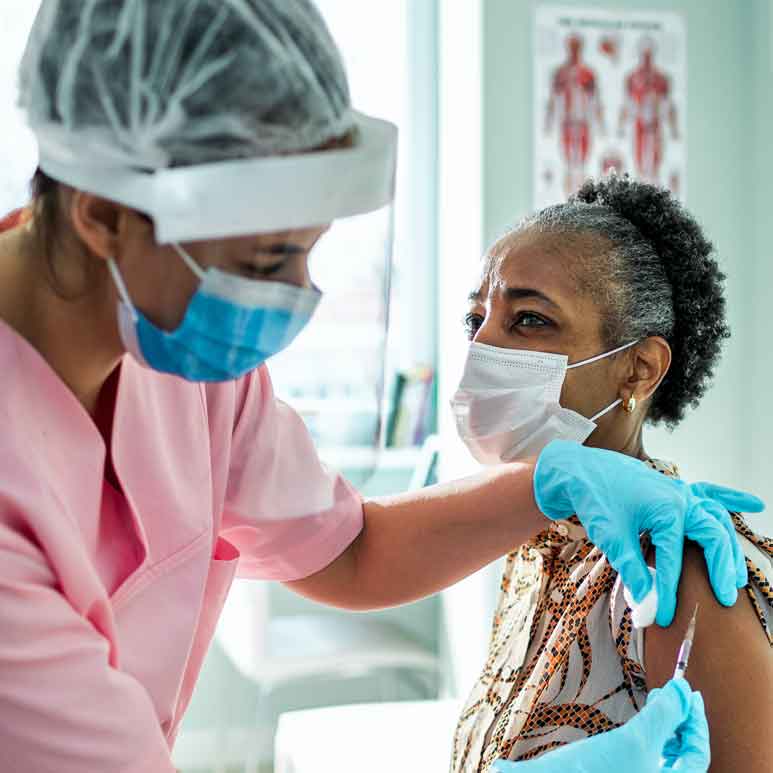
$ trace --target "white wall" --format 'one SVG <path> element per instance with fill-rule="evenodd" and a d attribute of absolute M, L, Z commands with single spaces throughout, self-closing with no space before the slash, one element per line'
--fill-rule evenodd
<path fill-rule="evenodd" d="M 0 128 L 0 217 L 27 202 L 29 197 L 29 182 L 37 164 L 37 149 L 31 132 L 26 128 L 21 112 L 16 108 L 17 98 L 17 71 L 29 30 L 32 25 L 40 0 L 0 0 Z"/>
<path fill-rule="evenodd" d="M 750 487 L 768 501 L 773 511 L 773 404 L 770 398 L 773 379 L 773 358 L 770 353 L 773 313 L 773 235 L 771 231 L 773 195 L 773 3 L 769 0 L 752 0 L 753 23 L 749 53 L 751 64 L 750 116 L 753 122 L 752 138 L 749 145 L 748 186 L 755 193 L 748 219 L 752 241 L 749 257 L 752 270 L 748 293 L 744 300 L 748 313 L 745 355 L 739 365 L 740 385 L 734 400 L 741 406 L 744 458 Z M 773 535 L 773 512 L 767 516 L 768 533 Z"/>

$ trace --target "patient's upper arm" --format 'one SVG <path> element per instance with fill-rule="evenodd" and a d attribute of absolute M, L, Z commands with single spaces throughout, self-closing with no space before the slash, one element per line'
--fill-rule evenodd
<path fill-rule="evenodd" d="M 739 599 L 733 608 L 722 607 L 716 600 L 709 584 L 702 551 L 692 543 L 688 543 L 679 590 L 677 612 L 673 623 L 667 630 L 653 624 L 645 633 L 645 665 L 649 690 L 661 686 L 672 676 L 679 648 L 696 603 L 700 604 L 693 648 L 686 676 L 692 687 L 703 694 L 711 733 L 712 773 L 727 773 L 738 771 L 746 773 L 770 773 L 770 746 L 773 729 L 773 652 L 745 590 L 739 591 Z"/>

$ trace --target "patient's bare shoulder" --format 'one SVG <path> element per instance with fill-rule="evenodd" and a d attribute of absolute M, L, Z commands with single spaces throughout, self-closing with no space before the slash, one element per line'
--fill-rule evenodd
<path fill-rule="evenodd" d="M 723 607 L 716 601 L 709 582 L 702 550 L 696 544 L 687 543 L 674 623 L 667 630 L 654 625 L 645 631 L 645 665 L 648 689 L 661 686 L 672 676 L 680 645 L 696 603 L 700 604 L 693 649 L 686 677 L 693 688 L 703 693 L 711 732 L 712 773 L 727 773 L 741 770 L 747 773 L 770 773 L 770 734 L 773 727 L 773 652 L 745 589 L 740 591 L 738 600 L 732 608 Z"/>

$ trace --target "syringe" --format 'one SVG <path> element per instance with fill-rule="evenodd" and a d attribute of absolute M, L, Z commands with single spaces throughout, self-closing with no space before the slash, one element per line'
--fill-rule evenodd
<path fill-rule="evenodd" d="M 691 619 L 684 639 L 679 650 L 677 662 L 673 677 L 674 679 L 683 678 L 687 669 L 691 650 L 693 642 L 698 608 L 697 603 Z"/>

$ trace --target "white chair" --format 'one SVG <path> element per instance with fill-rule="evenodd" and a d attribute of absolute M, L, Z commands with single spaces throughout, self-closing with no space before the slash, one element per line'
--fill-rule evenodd
<path fill-rule="evenodd" d="M 453 734 L 462 706 L 461 700 L 449 700 L 340 706 L 286 713 L 280 716 L 275 745 L 275 773 L 430 773 L 447 773 L 450 763 Z"/>
<path fill-rule="evenodd" d="M 319 614 L 283 616 L 270 620 L 268 614 L 267 587 L 264 583 L 238 581 L 232 590 L 216 634 L 219 642 L 240 673 L 257 685 L 259 692 L 255 729 L 245 755 L 245 772 L 254 773 L 260 756 L 260 728 L 269 723 L 268 700 L 275 690 L 291 683 L 312 678 L 354 679 L 370 675 L 379 675 L 379 695 L 382 700 L 393 700 L 398 697 L 394 689 L 396 677 L 421 683 L 430 695 L 437 692 L 441 666 L 435 653 L 413 640 L 399 626 L 363 615 L 341 615 Z"/>

